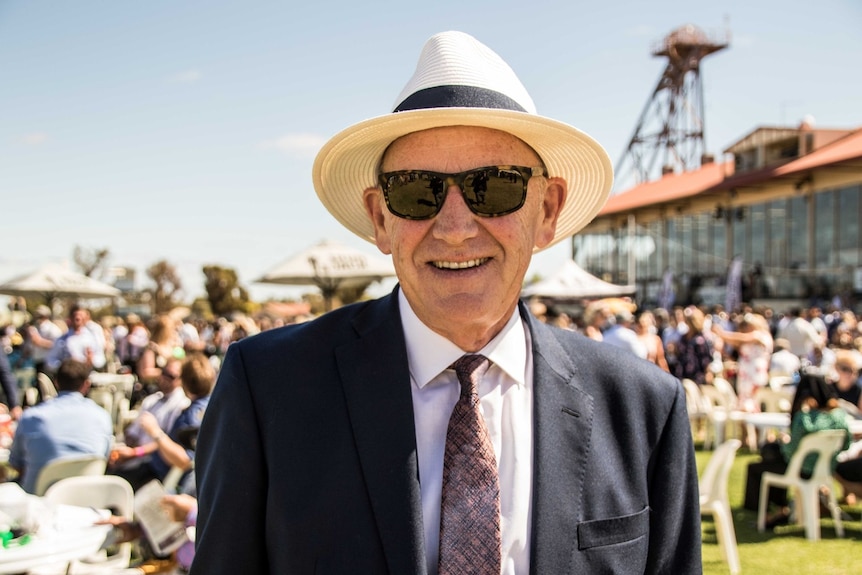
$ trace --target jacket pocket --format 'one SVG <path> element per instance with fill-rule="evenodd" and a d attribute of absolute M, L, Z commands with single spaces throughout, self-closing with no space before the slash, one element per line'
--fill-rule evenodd
<path fill-rule="evenodd" d="M 649 507 L 645 507 L 642 511 L 629 515 L 603 519 L 599 519 L 582 522 L 578 525 L 578 550 L 584 550 L 596 547 L 618 544 L 634 540 L 647 535 L 649 527 Z"/>

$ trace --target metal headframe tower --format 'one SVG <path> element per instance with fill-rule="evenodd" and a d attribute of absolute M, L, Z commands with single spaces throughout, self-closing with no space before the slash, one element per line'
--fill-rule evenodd
<path fill-rule="evenodd" d="M 669 171 L 682 172 L 699 167 L 704 153 L 704 102 L 700 68 L 701 61 L 709 55 L 729 46 L 729 32 L 725 32 L 722 38 L 710 37 L 694 25 L 688 24 L 676 29 L 653 46 L 652 56 L 667 58 L 667 64 L 651 96 L 642 112 L 627 149 L 615 168 L 618 191 L 656 178 Z"/>

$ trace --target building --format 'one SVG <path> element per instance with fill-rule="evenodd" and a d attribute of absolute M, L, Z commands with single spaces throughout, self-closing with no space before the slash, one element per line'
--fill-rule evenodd
<path fill-rule="evenodd" d="M 740 287 L 743 301 L 767 304 L 827 305 L 836 295 L 851 306 L 862 293 L 862 212 L 862 129 L 815 129 L 808 121 L 795 128 L 759 127 L 726 149 L 723 162 L 704 157 L 700 169 L 682 173 L 664 173 L 660 179 L 641 184 L 611 197 L 596 219 L 572 240 L 574 258 L 585 269 L 607 281 L 619 284 L 636 284 L 640 303 L 656 306 L 663 284 L 673 283 L 676 303 L 725 303 L 728 272 L 734 260 L 741 262 Z"/>

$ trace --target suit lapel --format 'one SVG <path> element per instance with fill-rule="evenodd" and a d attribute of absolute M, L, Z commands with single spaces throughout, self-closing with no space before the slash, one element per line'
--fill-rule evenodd
<path fill-rule="evenodd" d="M 353 324 L 360 338 L 336 349 L 336 356 L 359 457 L 390 573 L 425 573 L 426 567 L 412 400 L 406 350 L 395 293 L 372 304 Z"/>
<path fill-rule="evenodd" d="M 529 322 L 533 343 L 534 381 L 534 464 L 531 548 L 531 574 L 555 573 L 561 565 L 570 565 L 575 544 L 591 438 L 593 412 L 593 398 L 578 385 L 578 372 L 571 352 L 561 346 L 549 328 L 527 314 L 522 305 L 522 314 Z"/>

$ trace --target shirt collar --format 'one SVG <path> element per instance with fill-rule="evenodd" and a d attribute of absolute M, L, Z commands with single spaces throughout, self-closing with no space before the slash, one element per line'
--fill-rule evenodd
<path fill-rule="evenodd" d="M 413 311 L 402 290 L 398 290 L 399 303 L 402 326 L 405 337 L 409 368 L 413 380 L 421 388 L 450 366 L 453 362 L 466 353 L 449 340 L 433 331 L 423 323 Z M 527 354 L 527 342 L 525 328 L 516 306 L 504 328 L 479 352 L 487 357 L 510 377 L 519 386 L 525 385 Z"/>

